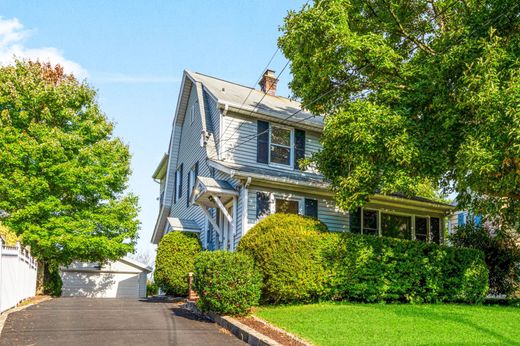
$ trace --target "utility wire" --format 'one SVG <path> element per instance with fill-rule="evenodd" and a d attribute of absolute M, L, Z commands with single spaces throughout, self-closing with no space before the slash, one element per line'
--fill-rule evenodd
<path fill-rule="evenodd" d="M 255 89 L 256 85 L 260 82 L 266 70 L 267 70 L 277 54 L 279 52 L 280 48 L 278 47 L 273 54 L 263 70 L 260 76 L 254 84 L 250 90 L 248 94 L 242 103 L 238 111 L 242 110 L 243 107 L 250 96 Z M 229 128 L 233 122 L 233 119 L 227 126 L 223 132 L 221 133 L 225 133 Z"/>
<path fill-rule="evenodd" d="M 250 116 L 258 109 L 261 104 L 261 103 L 265 97 L 273 87 L 274 83 L 272 83 L 269 87 L 264 93 L 264 94 L 261 99 L 257 102 L 256 106 L 252 109 L 248 115 L 249 116 Z M 223 146 L 239 131 L 244 124 L 245 123 L 241 123 L 235 130 L 222 145 Z M 276 80 L 280 79 L 279 78 L 283 73 L 286 69 L 289 64 L 289 60 L 288 60 L 280 72 L 276 77 Z M 231 125 L 234 120 L 234 118 L 228 125 L 226 129 Z M 221 132 L 224 133 L 226 132 Z"/>
<path fill-rule="evenodd" d="M 261 135 L 266 133 L 270 130 L 266 130 L 259 133 L 252 135 L 236 145 L 227 149 L 221 153 L 221 155 L 236 149 Z M 332 88 L 320 95 L 309 103 L 308 102 L 308 106 L 312 105 L 333 91 L 338 89 L 336 87 L 332 87 Z M 303 108 L 282 119 L 282 123 L 286 121 L 303 111 Z M 293 124 L 297 124 L 304 121 L 316 116 L 317 115 L 312 115 L 305 118 L 293 123 Z M 355 72 L 359 73 L 360 72 L 372 64 L 373 63 L 367 63 Z M 498 16 L 493 19 L 498 20 L 506 14 L 508 14 L 505 12 Z M 443 53 L 449 49 L 453 46 L 453 43 L 440 52 Z M 253 111 L 251 111 L 249 115 L 252 115 L 253 112 L 258 106 L 263 99 L 263 97 L 257 104 L 257 105 Z M 353 74 L 348 78 L 345 82 L 349 81 L 357 75 Z M 444 14 L 446 10 L 435 16 L 432 20 L 434 20 L 440 15 Z M 520 5 L 520 3 L 516 3 L 510 10 L 514 9 Z M 491 24 L 491 20 L 488 20 L 484 26 Z M 413 53 L 413 51 L 418 47 L 414 47 L 414 48 L 410 50 L 409 54 Z M 244 123 L 242 123 L 233 134 L 234 135 L 238 130 Z M 281 73 L 279 75 L 284 71 L 287 66 L 289 62 L 288 61 Z M 465 37 L 461 37 L 456 43 L 458 43 Z M 469 34 L 471 35 L 478 29 L 475 29 Z M 215 156 L 208 158 L 214 160 Z M 233 137 L 231 136 L 224 144 Z M 449 6 L 450 8 L 456 1 Z M 265 96 L 267 93 L 263 95 Z"/>

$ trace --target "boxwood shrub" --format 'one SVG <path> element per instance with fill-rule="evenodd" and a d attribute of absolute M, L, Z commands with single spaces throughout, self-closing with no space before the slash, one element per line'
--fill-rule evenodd
<path fill-rule="evenodd" d="M 326 231 L 327 227 L 317 219 L 290 214 L 277 213 L 269 216 L 257 223 L 240 241 L 236 251 L 248 254 L 253 258 L 263 277 L 262 302 L 267 303 L 309 302 L 326 295 L 326 289 L 327 273 L 320 255 L 319 244 L 321 240 L 322 233 Z"/>
<path fill-rule="evenodd" d="M 446 247 L 435 244 L 381 237 L 357 235 L 346 233 L 340 236 L 332 235 L 328 242 L 328 246 L 322 247 L 323 251 L 322 255 L 327 267 L 332 274 L 330 278 L 331 295 L 333 299 L 339 299 L 370 302 L 385 301 L 418 302 L 464 302 L 471 303 L 484 301 L 488 290 L 488 273 L 482 252 L 474 249 Z"/>
<path fill-rule="evenodd" d="M 154 276 L 154 281 L 166 294 L 176 296 L 186 296 L 188 292 L 188 273 L 193 271 L 195 257 L 201 250 L 201 246 L 197 233 L 181 232 L 174 231 L 169 233 L 164 236 L 158 246 Z"/>
<path fill-rule="evenodd" d="M 198 307 L 203 311 L 208 312 L 208 311 L 226 315 L 243 315 L 247 314 L 252 306 L 258 305 L 261 292 L 261 285 L 262 281 L 259 273 L 256 269 L 252 258 L 246 254 L 223 251 L 205 251 L 196 256 L 194 275 L 195 273 L 194 287 L 199 296 Z"/>

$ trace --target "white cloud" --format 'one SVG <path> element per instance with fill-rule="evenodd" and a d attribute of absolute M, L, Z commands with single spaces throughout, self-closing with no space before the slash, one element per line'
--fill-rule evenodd
<path fill-rule="evenodd" d="M 13 64 L 15 59 L 24 59 L 37 60 L 43 62 L 49 62 L 53 64 L 60 64 L 66 72 L 74 74 L 77 78 L 82 79 L 88 77 L 88 73 L 80 64 L 65 58 L 62 51 L 56 48 L 52 47 L 29 48 L 24 45 L 24 41 L 31 35 L 32 31 L 25 29 L 23 25 L 17 18 L 7 19 L 0 17 L 0 65 L 6 65 Z"/>

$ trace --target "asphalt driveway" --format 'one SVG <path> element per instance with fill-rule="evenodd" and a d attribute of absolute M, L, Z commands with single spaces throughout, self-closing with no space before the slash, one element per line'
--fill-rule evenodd
<path fill-rule="evenodd" d="M 244 345 L 244 343 L 221 329 L 218 325 L 199 318 L 195 315 L 170 302 L 123 299 L 63 298 L 56 298 L 8 315 L 0 339 L 0 346 L 29 345 L 205 345 Z"/>

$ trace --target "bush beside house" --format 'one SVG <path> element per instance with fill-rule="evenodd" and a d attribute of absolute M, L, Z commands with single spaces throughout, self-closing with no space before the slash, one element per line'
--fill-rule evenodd
<path fill-rule="evenodd" d="M 156 263 L 154 275 L 154 281 L 166 294 L 177 296 L 186 296 L 188 292 L 188 273 L 193 271 L 195 258 L 201 251 L 201 245 L 197 233 L 179 232 L 170 232 L 162 238 L 157 250 Z"/>
<path fill-rule="evenodd" d="M 458 226 L 455 233 L 449 239 L 455 247 L 464 247 L 478 249 L 483 251 L 485 255 L 485 260 L 489 270 L 489 285 L 491 294 L 511 296 L 520 288 L 520 242 L 518 234 L 502 231 L 492 231 L 483 226 L 470 222 L 466 224 Z"/>
<path fill-rule="evenodd" d="M 455 248 L 435 244 L 382 237 L 367 236 L 344 233 L 322 232 L 326 229 L 319 221 L 295 215 L 274 214 L 268 217 L 250 230 L 241 240 L 237 250 L 251 255 L 263 276 L 262 302 L 278 304 L 283 303 L 303 303 L 319 300 L 347 300 L 371 302 L 382 301 L 411 302 L 481 302 L 488 292 L 488 274 L 482 251 L 473 249 Z"/>
<path fill-rule="evenodd" d="M 256 269 L 252 258 L 245 254 L 241 253 L 235 253 L 224 251 L 216 251 L 212 252 L 206 251 L 201 253 L 196 257 L 195 264 L 195 278 L 194 287 L 199 297 L 198 306 L 202 311 L 211 312 L 227 315 L 243 315 L 247 314 L 252 306 L 257 306 L 260 298 L 262 280 L 260 275 Z"/>
<path fill-rule="evenodd" d="M 240 240 L 237 251 L 251 256 L 261 272 L 263 277 L 262 302 L 275 304 L 297 302 L 308 302 L 313 301 L 323 296 L 326 283 L 326 270 L 320 258 L 319 244 L 322 238 L 322 233 L 328 230 L 322 222 L 312 218 L 297 215 L 277 213 L 269 216 L 257 224 Z"/>
<path fill-rule="evenodd" d="M 461 302 L 472 303 L 481 302 L 486 296 L 488 289 L 488 274 L 482 251 L 442 246 L 436 244 L 380 237 L 357 235 L 346 233 L 341 235 L 332 235 L 329 246 L 324 249 L 323 257 L 331 273 L 330 294 L 333 299 L 370 302 L 387 301 L 410 302 Z"/>

